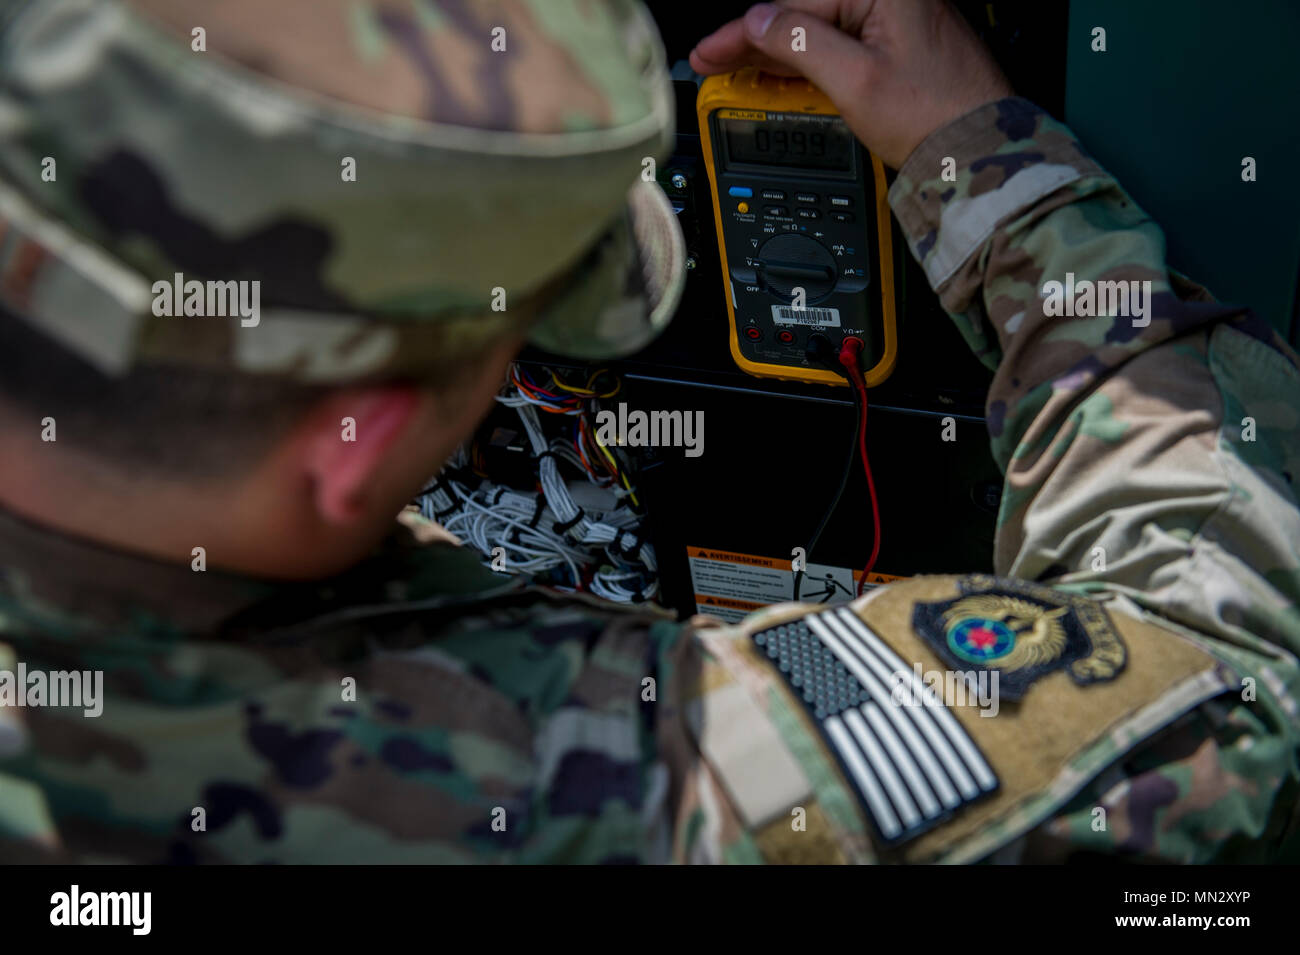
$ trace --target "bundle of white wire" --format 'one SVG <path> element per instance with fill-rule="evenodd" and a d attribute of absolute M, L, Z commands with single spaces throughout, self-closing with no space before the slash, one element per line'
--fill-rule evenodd
<path fill-rule="evenodd" d="M 652 598 L 657 592 L 657 566 L 652 546 L 639 538 L 640 518 L 628 508 L 617 506 L 626 491 L 614 488 L 604 490 L 610 505 L 582 509 L 574 500 L 574 493 L 559 472 L 557 459 L 566 459 L 581 468 L 581 462 L 570 444 L 556 440 L 549 448 L 532 401 L 517 390 L 496 400 L 517 409 L 534 454 L 540 456 L 539 473 L 544 505 L 539 515 L 537 494 L 509 489 L 484 480 L 475 490 L 459 482 L 445 470 L 433 488 L 419 499 L 423 515 L 440 523 L 484 556 L 487 565 L 505 573 L 535 575 L 565 565 L 575 584 L 582 579 L 582 569 L 597 565 L 590 584 L 590 592 L 607 599 L 625 603 Z M 465 465 L 467 456 L 462 448 L 450 463 L 452 471 Z"/>

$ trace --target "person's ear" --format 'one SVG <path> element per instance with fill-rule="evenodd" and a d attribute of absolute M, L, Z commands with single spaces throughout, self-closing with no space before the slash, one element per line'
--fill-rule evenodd
<path fill-rule="evenodd" d="M 420 411 L 421 393 L 414 388 L 398 386 L 351 390 L 330 397 L 310 417 L 306 425 L 301 462 L 310 481 L 314 508 L 327 523 L 345 525 L 366 517 L 368 493 L 382 487 L 381 472 L 391 449 L 412 426 Z"/>

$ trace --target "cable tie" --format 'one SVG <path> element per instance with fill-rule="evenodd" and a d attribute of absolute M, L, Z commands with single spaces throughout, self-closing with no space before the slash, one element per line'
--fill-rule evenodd
<path fill-rule="evenodd" d="M 564 534 L 578 523 L 584 518 L 585 514 L 583 509 L 579 507 L 576 514 L 571 520 L 564 522 L 555 522 L 552 526 L 552 530 L 558 534 Z"/>
<path fill-rule="evenodd" d="M 535 506 L 533 516 L 526 524 L 530 527 L 536 529 L 540 520 L 546 505 L 545 497 L 540 494 L 535 497 Z"/>

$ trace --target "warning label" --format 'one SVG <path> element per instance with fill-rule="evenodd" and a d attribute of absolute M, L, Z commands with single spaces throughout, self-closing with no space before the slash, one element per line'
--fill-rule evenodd
<path fill-rule="evenodd" d="M 807 563 L 795 594 L 796 576 L 791 559 L 780 559 L 707 548 L 687 547 L 688 559 L 697 610 L 730 622 L 738 621 L 752 611 L 768 605 L 797 599 L 804 602 L 830 604 L 851 600 L 856 594 L 857 581 L 862 572 L 846 568 L 814 563 Z M 873 572 L 868 578 L 867 587 L 902 578 Z"/>

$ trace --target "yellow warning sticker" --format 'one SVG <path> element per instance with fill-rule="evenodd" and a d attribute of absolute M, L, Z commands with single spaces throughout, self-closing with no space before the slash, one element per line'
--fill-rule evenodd
<path fill-rule="evenodd" d="M 730 622 L 738 621 L 748 613 L 767 605 L 794 600 L 811 603 L 831 604 L 852 600 L 856 595 L 861 570 L 809 562 L 797 583 L 792 560 L 700 547 L 687 547 L 689 565 L 698 613 L 706 613 Z M 904 578 L 874 572 L 868 576 L 866 587 L 870 587 Z"/>

